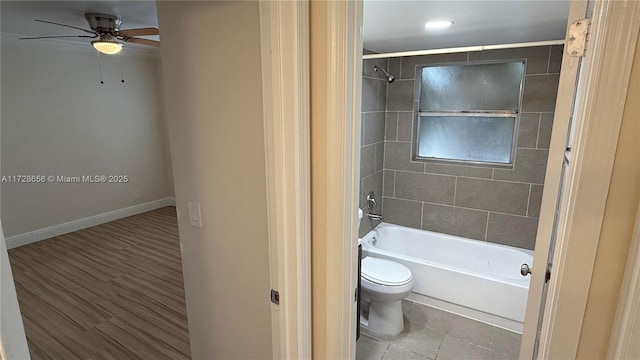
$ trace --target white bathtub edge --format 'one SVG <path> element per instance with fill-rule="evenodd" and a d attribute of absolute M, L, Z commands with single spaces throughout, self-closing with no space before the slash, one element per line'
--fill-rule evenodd
<path fill-rule="evenodd" d="M 523 328 L 523 323 L 484 312 L 473 309 L 448 302 L 412 292 L 406 299 L 441 310 L 465 317 L 507 330 L 522 334 Z"/>

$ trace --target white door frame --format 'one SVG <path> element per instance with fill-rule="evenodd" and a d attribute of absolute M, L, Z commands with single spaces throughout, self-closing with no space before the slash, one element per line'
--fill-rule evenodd
<path fill-rule="evenodd" d="M 311 359 L 311 309 L 310 194 L 310 177 L 309 100 L 310 96 L 309 75 L 309 9 L 307 1 L 266 1 L 260 3 L 262 78 L 267 186 L 271 287 L 279 292 L 279 305 L 272 304 L 272 333 L 273 359 Z"/>
<path fill-rule="evenodd" d="M 311 1 L 311 15 L 312 155 L 312 186 L 313 294 L 313 357 L 320 359 L 343 359 L 355 357 L 355 330 L 358 319 L 354 294 L 357 282 L 357 217 L 359 190 L 360 107 L 361 95 L 360 83 L 362 67 L 362 0 L 340 0 L 336 1 Z"/>
<path fill-rule="evenodd" d="M 617 145 L 640 23 L 640 3 L 632 0 L 596 0 L 588 41 L 587 54 L 583 61 L 578 92 L 578 100 L 574 117 L 575 127 L 566 187 L 561 203 L 552 272 L 542 325 L 538 357 L 544 359 L 572 359 L 576 357 L 591 281 Z M 531 331 L 538 319 L 526 319 L 523 337 L 532 336 Z M 545 201 L 549 202 L 555 199 L 543 199 L 543 209 L 552 209 Z M 524 343 L 521 355 L 527 354 Z M 542 271 L 537 276 L 545 276 Z"/>
<path fill-rule="evenodd" d="M 15 359 L 30 360 L 30 354 L 19 305 L 10 262 L 7 250 L 1 222 L 0 223 L 0 359 Z"/>
<path fill-rule="evenodd" d="M 563 165 L 571 117 L 574 111 L 574 100 L 576 96 L 581 58 L 566 55 L 566 48 L 565 46 L 558 87 L 558 93 L 554 115 L 552 134 L 550 144 L 539 220 L 537 230 L 533 264 L 525 315 L 523 334 L 521 342 L 520 359 L 529 359 L 533 357 L 543 294 L 548 260 L 558 198 L 563 177 Z M 571 2 L 568 18 L 568 24 L 585 18 L 587 11 L 587 1 L 577 2 Z M 569 27 L 567 27 L 566 37 L 568 37 Z"/>

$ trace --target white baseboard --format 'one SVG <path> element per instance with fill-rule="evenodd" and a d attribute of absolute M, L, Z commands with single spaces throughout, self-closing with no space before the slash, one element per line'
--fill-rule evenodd
<path fill-rule="evenodd" d="M 415 302 L 442 310 L 485 323 L 521 334 L 523 330 L 523 323 L 484 312 L 444 301 L 413 292 L 406 298 Z"/>
<path fill-rule="evenodd" d="M 36 230 L 6 238 L 6 245 L 8 249 L 14 248 L 76 231 L 120 219 L 168 206 L 176 206 L 175 198 L 171 197 L 167 197 L 149 202 L 88 217 Z"/>

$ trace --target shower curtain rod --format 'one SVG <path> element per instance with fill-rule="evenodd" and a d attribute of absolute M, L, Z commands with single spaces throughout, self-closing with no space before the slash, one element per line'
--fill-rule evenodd
<path fill-rule="evenodd" d="M 488 45 L 474 46 L 451 48 L 424 50 L 400 52 L 376 54 L 363 55 L 361 59 L 369 59 L 386 58 L 399 57 L 423 55 L 443 54 L 450 53 L 469 52 L 489 50 L 503 49 L 542 46 L 562 45 L 566 42 L 563 38 L 562 40 L 541 41 L 537 42 L 514 43 L 510 44 Z"/>

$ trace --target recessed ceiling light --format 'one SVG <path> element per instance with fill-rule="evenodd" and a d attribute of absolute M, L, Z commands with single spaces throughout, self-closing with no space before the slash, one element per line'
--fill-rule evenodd
<path fill-rule="evenodd" d="M 453 24 L 453 21 L 447 20 L 437 20 L 433 21 L 429 21 L 425 23 L 424 27 L 428 30 L 440 30 L 448 28 Z"/>

